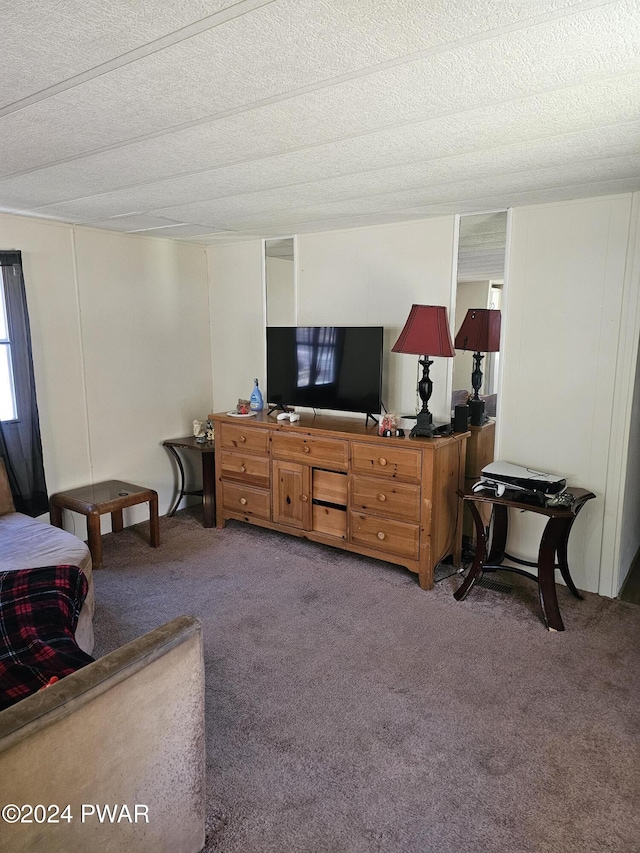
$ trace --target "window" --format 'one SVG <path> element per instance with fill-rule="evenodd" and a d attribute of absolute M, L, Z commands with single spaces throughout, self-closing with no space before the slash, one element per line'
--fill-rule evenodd
<path fill-rule="evenodd" d="M 14 363 L 7 303 L 6 285 L 4 273 L 5 267 L 0 267 L 1 276 L 0 287 L 0 420 L 5 421 L 16 420 L 18 416 L 15 390 Z"/>
<path fill-rule="evenodd" d="M 312 386 L 325 385 L 335 383 L 337 374 L 336 351 L 338 340 L 338 329 L 334 327 L 326 327 L 306 328 L 302 327 L 296 330 L 298 369 L 298 377 L 297 388 Z"/>
<path fill-rule="evenodd" d="M 26 291 L 22 270 L 22 252 L 0 250 L 0 456 L 5 463 L 13 500 L 18 511 L 35 517 L 48 511 L 48 500 L 44 469 L 32 353 Z"/>

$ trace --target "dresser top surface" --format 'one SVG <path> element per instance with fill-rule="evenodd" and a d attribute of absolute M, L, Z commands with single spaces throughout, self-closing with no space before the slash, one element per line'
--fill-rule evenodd
<path fill-rule="evenodd" d="M 359 418 L 343 417 L 300 413 L 300 420 L 291 423 L 288 419 L 277 420 L 276 413 L 269 415 L 263 410 L 252 417 L 242 418 L 231 416 L 224 412 L 208 415 L 214 421 L 245 428 L 268 428 L 291 434 L 297 433 L 319 435 L 338 438 L 347 438 L 388 443 L 395 446 L 418 447 L 441 447 L 469 436 L 468 432 L 433 438 L 418 437 L 414 438 L 409 437 L 408 433 L 402 436 L 383 437 L 377 434 L 378 424 L 366 425 L 364 416 Z"/>

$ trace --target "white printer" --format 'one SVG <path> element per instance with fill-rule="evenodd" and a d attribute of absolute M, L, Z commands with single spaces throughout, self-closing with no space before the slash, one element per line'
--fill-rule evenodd
<path fill-rule="evenodd" d="M 501 497 L 506 493 L 515 499 L 533 500 L 542 504 L 549 499 L 560 495 L 566 488 L 566 480 L 556 475 L 504 461 L 495 461 L 482 468 L 480 480 L 473 487 L 473 491 L 488 490 Z"/>

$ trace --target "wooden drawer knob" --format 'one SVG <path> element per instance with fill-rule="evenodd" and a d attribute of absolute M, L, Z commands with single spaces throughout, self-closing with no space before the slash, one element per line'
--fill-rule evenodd
<path fill-rule="evenodd" d="M 246 471 L 246 467 L 243 465 L 241 465 L 239 470 L 240 470 L 241 473 L 245 473 Z"/>
<path fill-rule="evenodd" d="M 310 454 L 311 450 L 309 446 L 304 446 L 304 452 L 308 454 L 309 452 Z"/>
<path fill-rule="evenodd" d="M 380 531 L 377 533 L 377 537 L 379 540 L 383 540 L 386 538 L 386 534 L 384 532 Z"/>
<path fill-rule="evenodd" d="M 380 493 L 379 495 L 378 493 L 378 500 L 382 502 L 383 502 L 386 500 L 386 496 L 384 493 Z"/>
<path fill-rule="evenodd" d="M 247 499 L 244 497 L 243 496 L 240 500 L 241 505 L 243 505 L 243 506 L 247 504 Z"/>
<path fill-rule="evenodd" d="M 300 498 L 302 502 L 306 502 L 308 501 L 308 497 L 306 494 L 302 494 L 300 497 Z"/>
<path fill-rule="evenodd" d="M 246 437 L 244 435 L 240 435 L 239 439 L 242 443 L 246 442 Z"/>
<path fill-rule="evenodd" d="M 386 458 L 382 457 L 378 459 L 380 466 L 386 466 L 387 462 Z"/>

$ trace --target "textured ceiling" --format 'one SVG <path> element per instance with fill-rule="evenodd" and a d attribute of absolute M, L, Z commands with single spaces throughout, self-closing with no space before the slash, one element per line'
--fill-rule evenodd
<path fill-rule="evenodd" d="M 43 3 L 35 0 L 1 0 L 3 26 L 0 67 L 0 210 L 118 230 L 209 242 L 272 236 L 396 221 L 448 213 L 463 213 L 640 189 L 640 0 L 239 0 L 82 0 Z"/>

